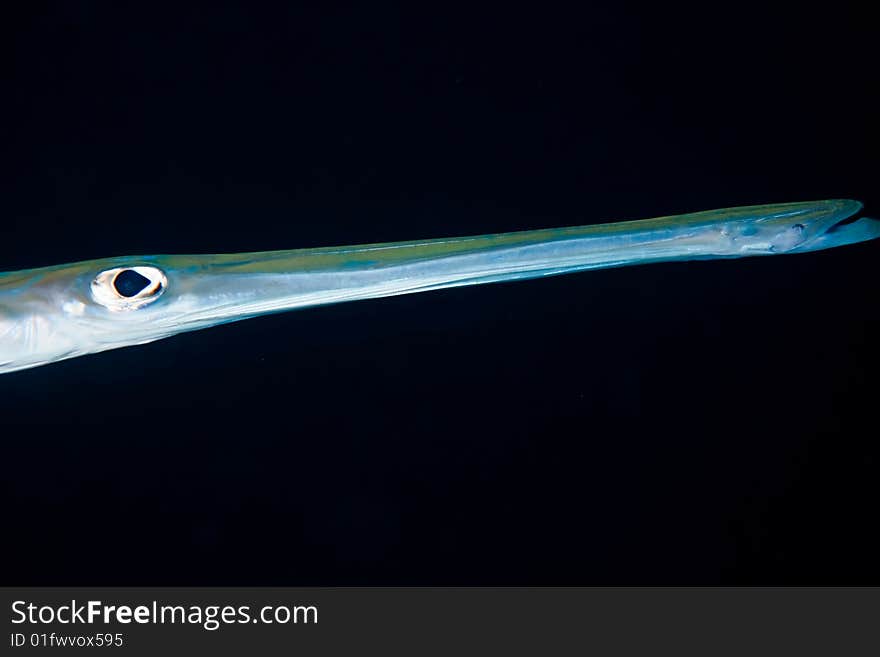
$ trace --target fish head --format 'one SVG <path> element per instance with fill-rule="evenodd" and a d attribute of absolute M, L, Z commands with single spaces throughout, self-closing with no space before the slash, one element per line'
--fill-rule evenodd
<path fill-rule="evenodd" d="M 834 199 L 825 201 L 779 204 L 768 206 L 753 206 L 730 209 L 727 219 L 720 227 L 722 236 L 723 254 L 737 257 L 749 255 L 769 255 L 785 253 L 800 253 L 830 248 L 864 241 L 880 235 L 880 222 L 866 217 L 853 219 L 862 208 L 862 203 L 847 199 Z"/>

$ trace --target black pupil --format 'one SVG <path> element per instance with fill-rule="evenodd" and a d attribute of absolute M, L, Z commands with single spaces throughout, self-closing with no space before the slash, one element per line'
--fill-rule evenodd
<path fill-rule="evenodd" d="M 152 283 L 150 280 L 137 272 L 133 270 L 123 270 L 114 279 L 113 284 L 117 292 L 124 297 L 134 297 Z"/>

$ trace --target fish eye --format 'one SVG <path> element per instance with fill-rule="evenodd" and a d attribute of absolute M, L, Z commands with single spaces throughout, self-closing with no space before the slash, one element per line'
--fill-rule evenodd
<path fill-rule="evenodd" d="M 163 293 L 167 287 L 167 277 L 160 269 L 149 266 L 130 266 L 110 269 L 100 272 L 91 283 L 91 293 L 95 301 L 113 311 L 126 311 L 140 308 L 157 300 Z"/>
<path fill-rule="evenodd" d="M 133 269 L 126 269 L 119 272 L 115 277 L 112 284 L 119 295 L 128 298 L 135 297 L 139 293 L 151 285 L 151 280 Z"/>

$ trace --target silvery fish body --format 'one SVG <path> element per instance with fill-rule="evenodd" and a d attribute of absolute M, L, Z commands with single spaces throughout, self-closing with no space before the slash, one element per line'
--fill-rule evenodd
<path fill-rule="evenodd" d="M 850 221 L 862 204 L 849 199 L 741 207 L 636 221 L 457 238 L 339 247 L 221 255 L 158 255 L 115 257 L 0 274 L 0 374 L 106 350 L 151 342 L 180 333 L 266 314 L 311 306 L 470 285 L 653 262 L 801 253 L 864 241 L 880 236 L 880 221 L 866 218 Z"/>

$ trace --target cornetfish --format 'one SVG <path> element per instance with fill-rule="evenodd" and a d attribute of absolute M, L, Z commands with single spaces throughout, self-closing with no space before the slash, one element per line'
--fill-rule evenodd
<path fill-rule="evenodd" d="M 668 261 L 724 258 L 810 252 L 880 237 L 880 220 L 853 217 L 863 206 L 855 200 L 824 200 L 722 209 L 643 220 L 446 239 L 236 254 L 126 256 L 0 273 L 0 374 L 120 347 L 143 344 L 184 332 L 267 314 L 311 306 L 470 285 L 539 277 L 602 268 Z"/>

